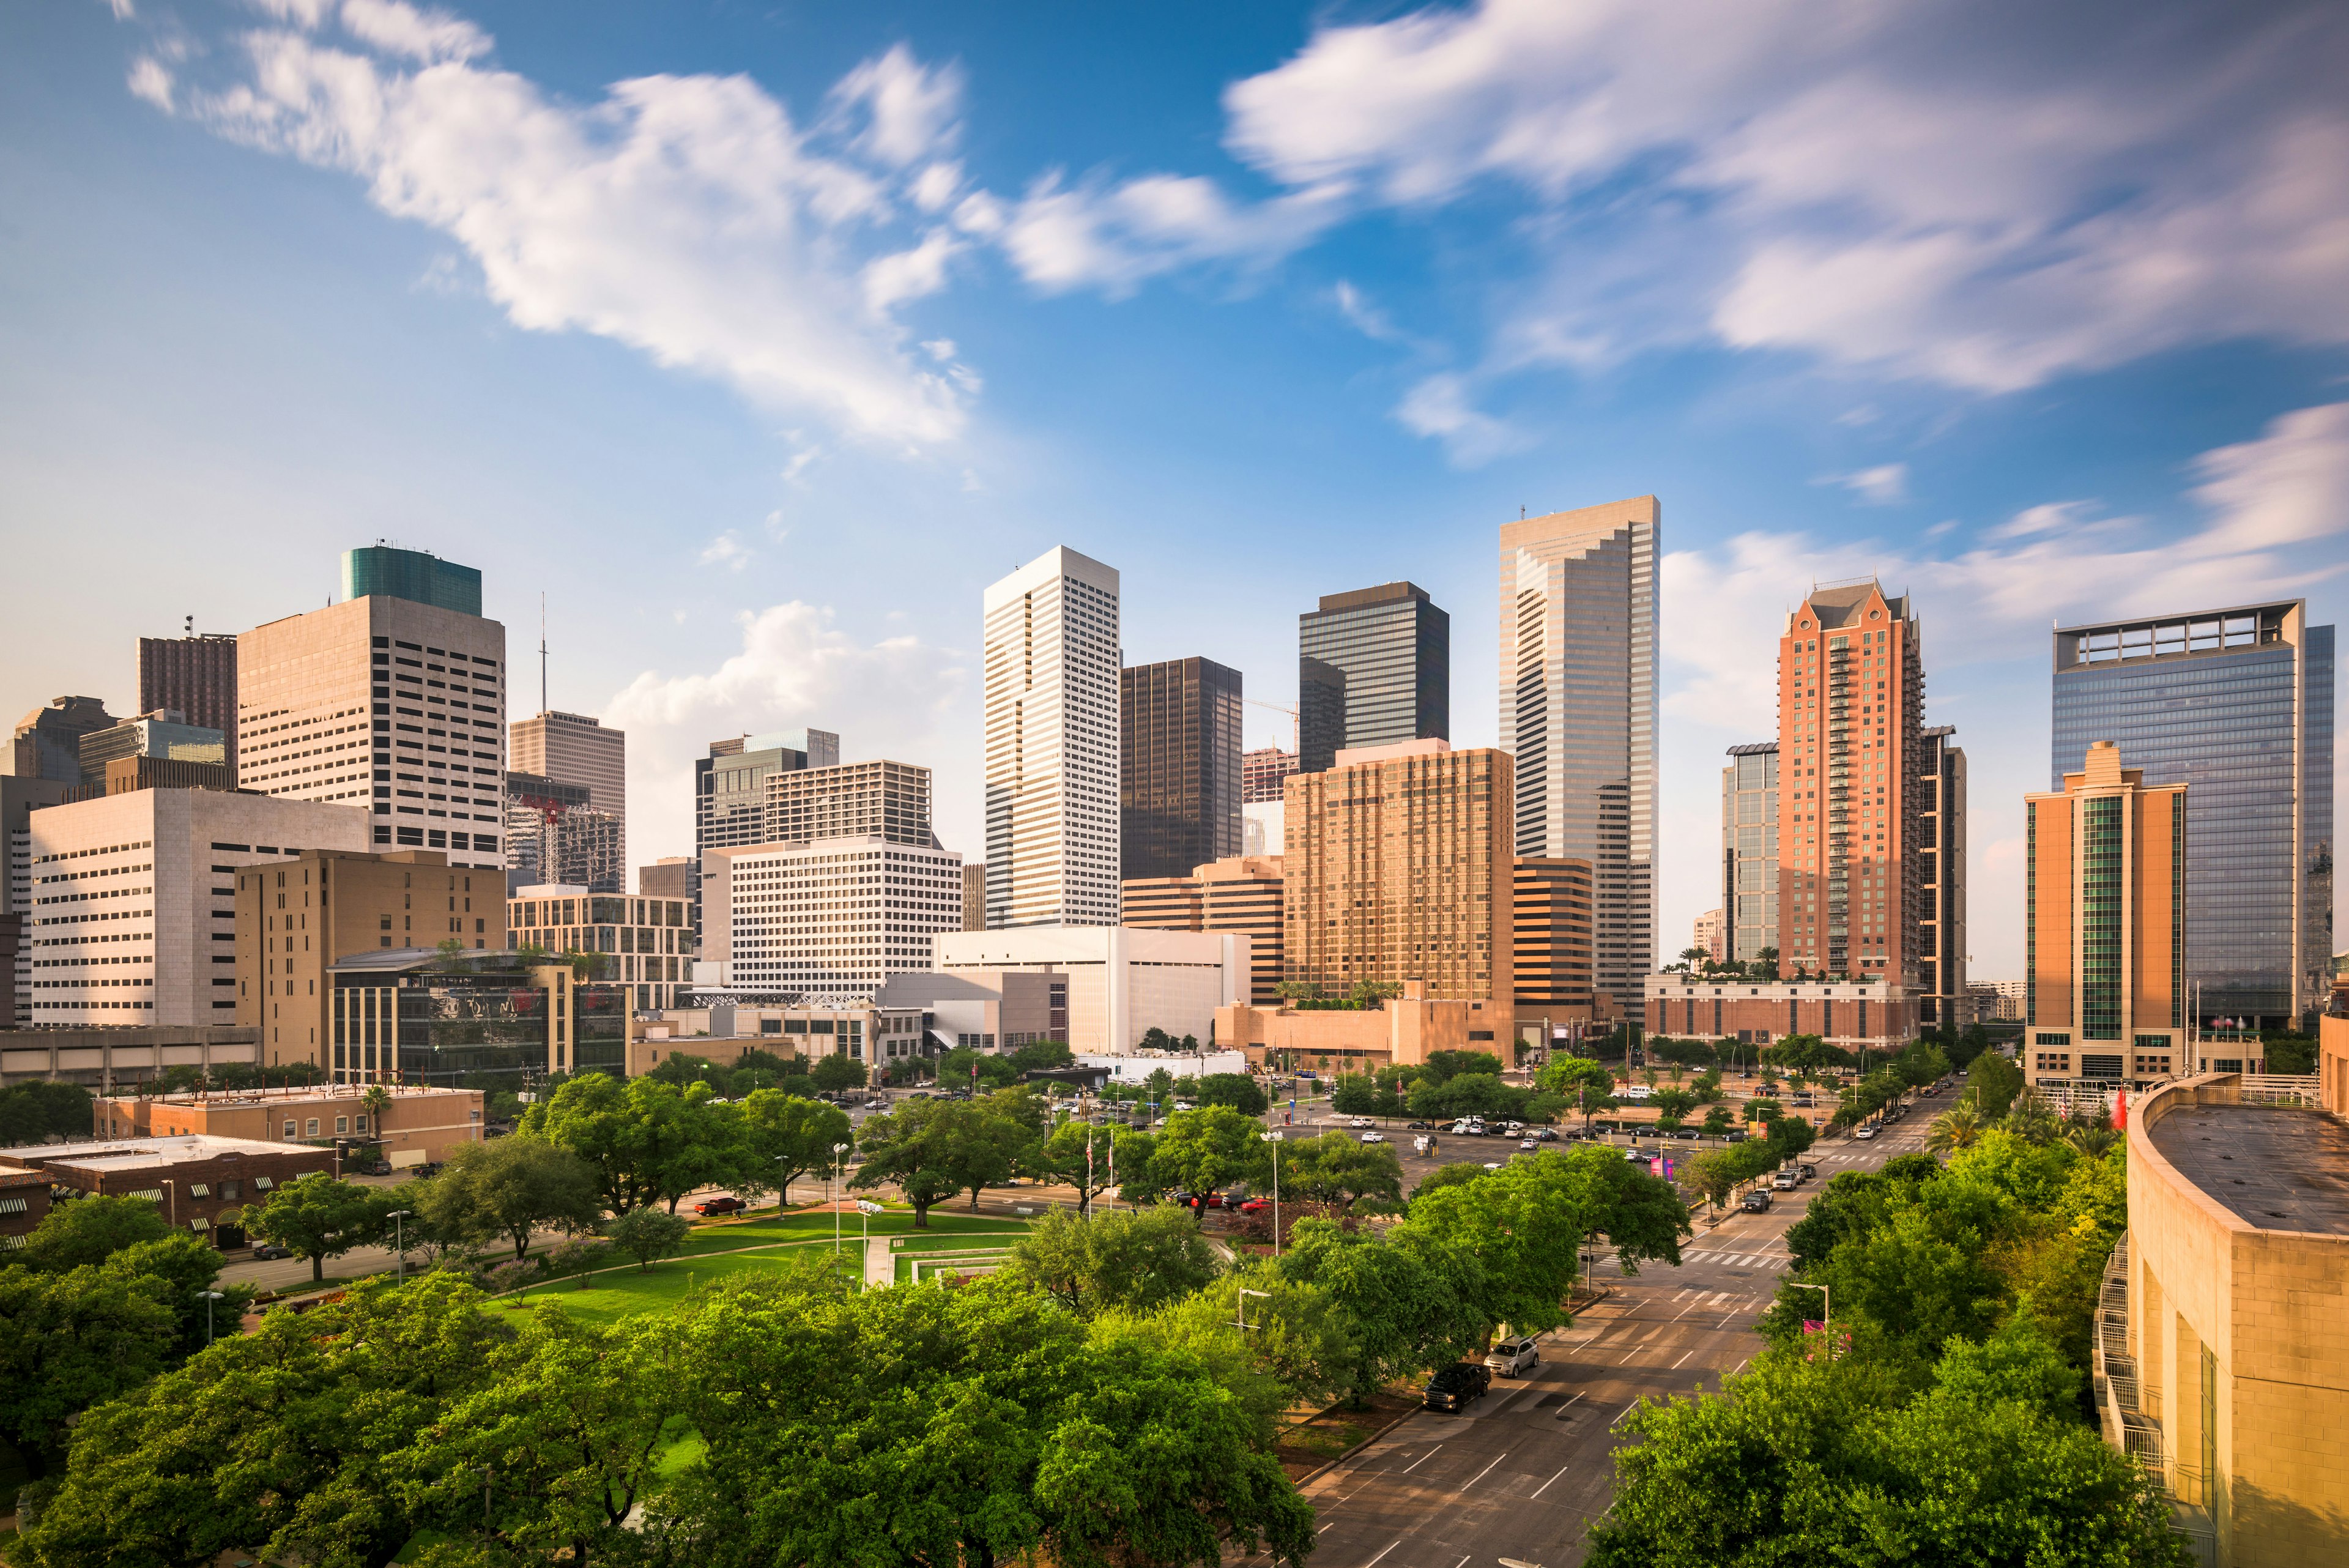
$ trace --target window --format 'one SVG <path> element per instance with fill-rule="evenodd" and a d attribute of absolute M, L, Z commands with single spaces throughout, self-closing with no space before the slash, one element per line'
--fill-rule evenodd
<path fill-rule="evenodd" d="M 348 1117 L 337 1116 L 336 1120 L 336 1134 L 344 1135 L 348 1132 Z"/>
<path fill-rule="evenodd" d="M 368 1118 L 367 1115 L 362 1114 L 356 1116 L 355 1121 L 355 1130 L 357 1134 L 363 1136 L 368 1133 Z"/>
<path fill-rule="evenodd" d="M 318 1117 L 306 1118 L 306 1136 L 313 1137 L 318 1136 L 320 1126 Z"/>
<path fill-rule="evenodd" d="M 297 1127 L 295 1121 L 292 1119 L 284 1121 L 282 1137 L 286 1140 L 292 1140 L 297 1137 Z"/>
<path fill-rule="evenodd" d="M 191 1183 L 188 1189 L 189 1195 L 192 1199 L 211 1197 L 211 1190 L 208 1184 L 201 1183 Z"/>
<path fill-rule="evenodd" d="M 270 1191 L 274 1186 L 274 1179 L 266 1176 L 254 1177 L 254 1185 L 257 1191 Z"/>

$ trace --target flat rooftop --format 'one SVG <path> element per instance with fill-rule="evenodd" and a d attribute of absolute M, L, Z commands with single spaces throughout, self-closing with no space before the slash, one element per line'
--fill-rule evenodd
<path fill-rule="evenodd" d="M 135 1138 L 31 1146 L 0 1149 L 0 1163 L 43 1168 L 67 1167 L 96 1172 L 122 1171 L 216 1158 L 233 1155 L 285 1154 L 311 1150 L 316 1147 L 197 1134 L 186 1134 Z"/>
<path fill-rule="evenodd" d="M 2156 1149 L 2199 1189 L 2249 1224 L 2261 1229 L 2349 1236 L 2349 1129 L 2319 1111 L 2281 1106 L 2209 1105 L 2178 1107 L 2156 1123 L 2149 1135 Z"/>

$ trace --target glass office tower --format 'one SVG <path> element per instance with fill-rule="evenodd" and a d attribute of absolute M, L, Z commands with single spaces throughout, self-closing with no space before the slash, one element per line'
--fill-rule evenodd
<path fill-rule="evenodd" d="M 2098 740 L 2116 742 L 2124 768 L 2142 769 L 2147 786 L 2188 784 L 2186 891 L 2189 1002 L 2204 1025 L 2224 1019 L 2253 1026 L 2283 1025 L 2316 1005 L 2331 983 L 2333 627 L 2308 625 L 2305 602 L 2294 600 L 2058 629 L 2054 634 L 2052 788 Z"/>
<path fill-rule="evenodd" d="M 1415 584 L 1400 582 L 1321 597 L 1318 610 L 1300 616 L 1300 773 L 1319 773 L 1332 767 L 1335 751 L 1428 738 L 1449 739 L 1449 617 Z"/>
<path fill-rule="evenodd" d="M 1728 925 L 1725 957 L 1740 961 L 1754 961 L 1764 949 L 1778 949 L 1778 744 L 1772 742 L 1734 745 L 1727 753 L 1733 760 L 1722 774 L 1722 908 Z"/>
<path fill-rule="evenodd" d="M 1123 669 L 1121 673 L 1122 712 L 1121 848 L 1123 879 L 1189 877 L 1198 866 L 1241 853 L 1241 773 L 1243 680 L 1241 672 L 1196 657 Z"/>

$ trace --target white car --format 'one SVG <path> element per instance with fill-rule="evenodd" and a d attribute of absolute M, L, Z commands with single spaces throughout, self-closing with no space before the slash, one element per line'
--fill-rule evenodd
<path fill-rule="evenodd" d="M 1521 1140 L 1518 1146 L 1521 1151 L 1533 1152 L 1538 1149 L 1538 1141 L 1531 1137 L 1526 1137 Z"/>
<path fill-rule="evenodd" d="M 1872 1140 L 1877 1137 L 1878 1129 L 1872 1126 L 1858 1127 L 1853 1135 L 1856 1138 L 1865 1140 Z"/>
<path fill-rule="evenodd" d="M 1363 1132 L 1360 1136 L 1360 1142 L 1366 1145 L 1374 1144 L 1382 1144 L 1387 1141 L 1383 1134 L 1374 1130 Z"/>
<path fill-rule="evenodd" d="M 1516 1377 L 1526 1375 L 1538 1364 L 1539 1358 L 1535 1340 L 1520 1336 L 1503 1339 L 1495 1343 L 1485 1358 L 1485 1366 L 1496 1376 Z"/>
<path fill-rule="evenodd" d="M 1356 1116 L 1350 1119 L 1349 1125 L 1352 1127 L 1358 1129 L 1364 1129 L 1371 1128 L 1375 1125 L 1371 1119 L 1365 1117 Z"/>
<path fill-rule="evenodd" d="M 1650 1098 L 1653 1092 L 1650 1086 L 1642 1085 L 1633 1085 L 1625 1090 L 1625 1097 L 1635 1102 L 1644 1101 Z"/>

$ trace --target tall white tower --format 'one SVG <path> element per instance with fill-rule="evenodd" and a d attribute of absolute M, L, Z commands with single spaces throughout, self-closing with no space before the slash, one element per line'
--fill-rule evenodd
<path fill-rule="evenodd" d="M 1516 760 L 1516 846 L 1519 857 L 1584 857 L 1594 863 L 1594 985 L 1635 1010 L 1641 1005 L 1643 977 L 1657 962 L 1656 888 L 1659 504 L 1652 495 L 1506 524 L 1500 532 L 1500 742 Z"/>
<path fill-rule="evenodd" d="M 1120 915 L 1120 670 L 1119 576 L 1116 570 L 1065 547 L 1056 547 L 987 588 L 983 600 L 988 928 L 1116 924 Z"/>

